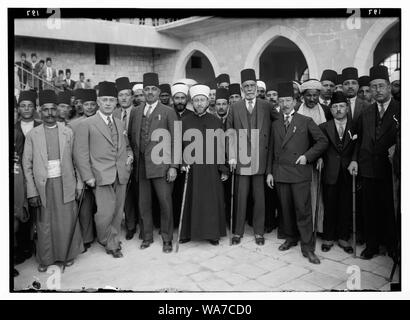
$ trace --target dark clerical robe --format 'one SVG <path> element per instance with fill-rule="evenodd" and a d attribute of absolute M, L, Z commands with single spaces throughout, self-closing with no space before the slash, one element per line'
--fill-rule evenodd
<path fill-rule="evenodd" d="M 206 129 L 221 129 L 223 134 L 222 124 L 219 119 L 212 114 L 206 113 L 200 116 L 193 113 L 182 119 L 183 135 L 189 129 L 197 129 L 201 134 L 203 143 L 195 144 L 202 149 L 202 164 L 196 163 L 188 163 L 184 153 L 184 164 L 189 164 L 190 166 L 183 220 L 182 224 L 181 239 L 202 240 L 217 240 L 221 237 L 226 235 L 226 230 L 224 198 L 224 192 L 221 177 L 221 173 L 228 173 L 228 169 L 224 163 L 217 165 L 217 148 L 223 148 L 223 135 L 221 140 L 214 139 L 214 151 L 213 164 L 206 163 L 206 155 L 211 150 L 206 150 Z M 184 141 L 183 144 L 184 151 L 196 138 L 191 137 L 189 141 Z M 188 154 L 195 156 L 197 151 L 193 151 Z M 226 158 L 223 153 L 222 159 Z"/>
<path fill-rule="evenodd" d="M 42 206 L 40 211 L 37 215 L 36 227 L 38 240 L 36 246 L 37 250 L 37 258 L 40 264 L 47 266 L 53 264 L 58 261 L 63 263 L 69 244 L 72 230 L 76 221 L 77 213 L 77 206 L 75 200 L 65 203 L 64 204 L 62 176 L 48 179 L 46 183 L 46 198 L 47 200 L 46 207 Z M 57 127 L 51 129 L 44 125 L 48 160 L 53 160 L 60 159 L 59 134 Z M 72 260 L 84 250 L 79 223 L 76 223 L 75 233 L 67 260 Z"/>

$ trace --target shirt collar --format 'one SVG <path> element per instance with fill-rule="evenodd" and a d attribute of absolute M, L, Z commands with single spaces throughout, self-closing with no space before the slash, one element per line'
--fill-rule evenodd
<path fill-rule="evenodd" d="M 108 125 L 108 122 L 107 117 L 109 117 L 111 121 L 113 121 L 112 114 L 107 116 L 108 115 L 105 115 L 99 110 L 97 111 L 100 116 L 107 125 Z"/>
<path fill-rule="evenodd" d="M 251 100 L 250 100 L 245 99 L 246 105 L 247 107 L 249 103 L 251 101 L 252 101 L 252 104 L 254 108 L 256 104 L 256 97 Z"/>
<path fill-rule="evenodd" d="M 392 100 L 391 96 L 388 101 L 387 99 L 387 101 L 383 103 L 384 109 L 387 110 L 387 108 L 391 102 L 391 98 Z M 377 102 L 377 104 L 379 108 L 381 107 L 381 103 Z"/>
<path fill-rule="evenodd" d="M 347 121 L 347 117 L 342 120 L 334 119 L 335 123 L 339 125 L 344 125 L 342 126 L 346 125 Z"/>
<path fill-rule="evenodd" d="M 292 118 L 295 112 L 295 110 L 292 110 L 290 114 L 289 113 L 289 118 Z M 287 115 L 285 114 L 283 114 L 284 119 L 286 119 Z"/>

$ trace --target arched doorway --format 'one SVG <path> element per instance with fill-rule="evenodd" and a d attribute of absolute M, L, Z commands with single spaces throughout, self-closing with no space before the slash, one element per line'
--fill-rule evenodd
<path fill-rule="evenodd" d="M 261 55 L 259 61 L 259 78 L 265 81 L 274 81 L 274 82 L 290 80 L 301 80 L 302 76 L 306 77 L 306 73 L 308 73 L 308 67 L 307 62 L 302 52 L 295 43 L 284 37 L 278 37 L 268 45 Z"/>
<path fill-rule="evenodd" d="M 193 79 L 200 83 L 206 83 L 214 79 L 215 79 L 215 73 L 211 64 L 208 58 L 200 51 L 195 51 L 191 56 L 187 62 L 185 68 L 186 78 Z"/>
<path fill-rule="evenodd" d="M 400 68 L 400 54 L 401 50 L 400 45 L 400 26 L 398 22 L 385 33 L 378 43 L 373 53 L 373 64 L 375 65 L 382 64 L 387 66 L 390 74 L 395 70 Z"/>

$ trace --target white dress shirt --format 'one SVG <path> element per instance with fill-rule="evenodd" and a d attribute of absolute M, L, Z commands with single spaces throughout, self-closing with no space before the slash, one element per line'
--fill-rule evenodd
<path fill-rule="evenodd" d="M 249 112 L 249 102 L 252 102 L 252 112 L 255 108 L 256 104 L 256 97 L 251 100 L 249 100 L 245 99 L 245 103 L 246 107 L 248 110 Z"/>
<path fill-rule="evenodd" d="M 25 137 L 29 131 L 34 127 L 34 120 L 29 122 L 22 121 L 20 122 L 21 124 L 21 128 L 24 135 Z"/>
<path fill-rule="evenodd" d="M 390 96 L 389 100 L 383 103 L 384 108 L 384 112 L 386 112 L 389 105 L 391 101 L 391 97 Z M 377 102 L 377 104 L 379 112 L 380 113 L 382 107 L 381 103 Z"/>
<path fill-rule="evenodd" d="M 357 97 L 357 96 L 354 97 L 349 99 L 350 100 L 350 104 L 351 114 L 353 117 L 355 108 L 355 104 Z"/>
<path fill-rule="evenodd" d="M 107 117 L 109 117 L 112 123 L 114 123 L 113 119 L 112 114 L 107 116 L 108 115 L 105 115 L 99 110 L 97 111 L 100 116 L 108 127 L 108 121 Z"/>
<path fill-rule="evenodd" d="M 152 107 L 150 111 L 151 115 L 152 113 L 155 109 L 158 103 L 158 100 L 151 105 L 149 104 L 147 102 L 144 108 L 144 116 L 146 116 L 149 108 L 151 107 L 149 106 L 153 106 Z"/>
<path fill-rule="evenodd" d="M 344 133 L 346 128 L 347 118 L 346 118 L 342 120 L 340 120 L 334 119 L 334 120 L 338 134 L 339 134 L 339 138 L 342 139 L 343 137 L 342 135 L 341 137 L 339 131 L 340 125 L 343 129 L 343 133 Z"/>

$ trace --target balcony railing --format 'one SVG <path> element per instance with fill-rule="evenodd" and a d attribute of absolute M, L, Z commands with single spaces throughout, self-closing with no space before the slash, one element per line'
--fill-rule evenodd
<path fill-rule="evenodd" d="M 178 20 L 182 20 L 179 18 L 125 18 L 109 19 L 99 18 L 99 20 L 106 20 L 110 21 L 117 22 L 132 24 L 144 26 L 151 26 L 155 27 L 166 24 L 174 22 Z"/>
<path fill-rule="evenodd" d="M 55 90 L 57 94 L 57 92 L 63 91 L 63 90 L 55 86 L 53 82 L 48 81 L 45 79 L 33 73 L 32 71 L 28 70 L 21 66 L 15 63 L 14 65 L 15 69 L 15 75 L 16 79 L 15 84 L 15 88 L 19 91 L 34 89 L 37 90 L 44 89 L 48 89 Z"/>

